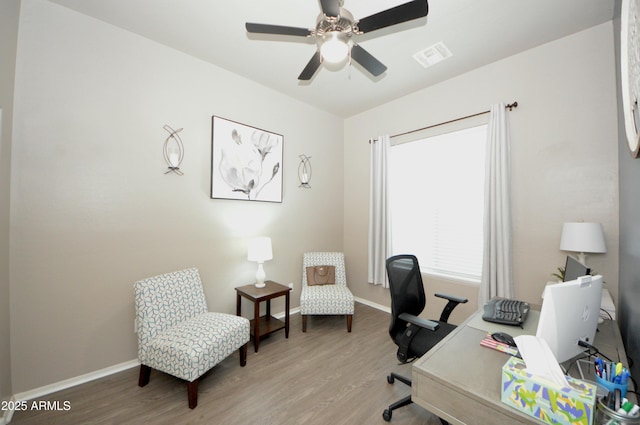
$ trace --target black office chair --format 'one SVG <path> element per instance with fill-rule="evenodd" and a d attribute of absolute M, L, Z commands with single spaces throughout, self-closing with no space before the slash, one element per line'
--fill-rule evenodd
<path fill-rule="evenodd" d="M 417 258 L 412 255 L 398 255 L 389 258 L 386 263 L 391 295 L 391 321 L 389 329 L 389 333 L 392 339 L 398 347 L 397 358 L 402 363 L 407 363 L 421 356 L 428 351 L 453 330 L 457 326 L 447 323 L 452 310 L 460 303 L 466 303 L 468 299 L 438 293 L 434 295 L 449 301 L 444 308 L 438 321 L 434 321 L 423 319 L 417 316 L 424 310 L 426 300 L 423 282 Z M 410 395 L 390 405 L 383 413 L 383 417 L 386 421 L 390 421 L 394 410 L 412 403 Z M 393 384 L 396 379 L 410 386 L 412 380 L 392 372 L 387 378 L 388 383 Z M 448 423 L 441 419 L 442 424 Z"/>

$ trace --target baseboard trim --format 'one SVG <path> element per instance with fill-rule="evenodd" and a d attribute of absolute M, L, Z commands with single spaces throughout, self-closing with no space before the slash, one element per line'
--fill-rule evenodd
<path fill-rule="evenodd" d="M 279 313 L 273 314 L 273 318 L 274 317 L 278 319 L 282 319 L 285 317 L 285 313 L 284 311 Z M 301 308 L 297 307 L 293 309 L 290 309 L 289 314 L 291 315 L 300 313 L 300 309 Z"/>
<path fill-rule="evenodd" d="M 355 301 L 368 306 L 382 311 L 390 314 L 392 312 L 391 311 L 390 307 L 387 307 L 373 302 L 368 300 L 357 297 L 354 297 Z"/>
<path fill-rule="evenodd" d="M 370 301 L 359 297 L 354 297 L 355 301 L 368 306 L 382 311 L 391 314 L 391 308 Z M 300 314 L 300 306 L 290 310 L 290 315 L 296 314 Z M 282 319 L 285 315 L 284 311 L 273 315 L 275 318 Z"/>
<path fill-rule="evenodd" d="M 11 409 L 9 410 L 4 411 L 2 416 L 0 419 L 0 425 L 5 425 L 10 423 L 15 410 Z M 15 397 L 11 396 L 9 400 L 10 404 L 11 403 L 15 402 Z"/>
<path fill-rule="evenodd" d="M 135 367 L 139 366 L 139 360 L 135 359 L 85 374 L 72 378 L 34 389 L 27 391 L 15 394 L 14 397 L 16 401 L 30 400 L 82 384 L 107 376 Z"/>
<path fill-rule="evenodd" d="M 69 388 L 95 380 L 107 376 L 135 367 L 139 366 L 139 361 L 135 359 L 75 377 L 31 390 L 15 394 L 11 397 L 11 401 L 15 402 L 32 400 L 41 397 Z M 15 410 L 6 410 L 0 420 L 0 425 L 9 425 Z"/>

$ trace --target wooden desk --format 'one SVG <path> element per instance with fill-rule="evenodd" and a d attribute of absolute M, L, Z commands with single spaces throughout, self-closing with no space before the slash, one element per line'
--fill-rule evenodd
<path fill-rule="evenodd" d="M 289 332 L 289 319 L 290 297 L 291 288 L 272 281 L 265 281 L 265 287 L 261 288 L 257 288 L 254 284 L 247 285 L 235 288 L 237 292 L 237 316 L 241 316 L 241 297 L 248 299 L 254 303 L 254 318 L 250 321 L 251 331 L 254 341 L 254 348 L 257 353 L 259 348 L 260 338 L 281 329 L 285 329 L 285 337 L 288 338 Z M 271 316 L 271 299 L 276 298 L 281 296 L 285 296 L 285 322 Z M 266 314 L 260 317 L 260 302 L 266 301 Z"/>
<path fill-rule="evenodd" d="M 479 311 L 462 324 L 414 364 L 412 370 L 412 400 L 429 411 L 452 424 L 490 424 L 494 425 L 531 424 L 539 424 L 540 422 L 506 405 L 501 402 L 501 368 L 508 359 L 508 355 L 479 345 L 487 331 L 472 327 L 469 323 L 477 323 L 477 317 L 483 313 Z M 617 322 L 608 320 L 599 325 L 594 344 L 601 352 L 613 359 L 618 359 L 618 353 L 622 363 L 628 367 L 627 360 Z M 575 377 L 577 372 L 574 365 L 570 370 Z M 504 327 L 505 332 L 509 332 L 510 327 Z"/>

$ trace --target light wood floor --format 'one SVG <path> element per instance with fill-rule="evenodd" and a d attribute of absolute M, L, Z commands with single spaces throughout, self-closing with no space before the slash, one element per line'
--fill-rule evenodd
<path fill-rule="evenodd" d="M 193 411 L 188 408 L 186 382 L 152 370 L 150 383 L 144 389 L 137 386 L 139 368 L 131 369 L 82 385 L 49 395 L 41 400 L 70 402 L 70 411 L 37 411 L 15 412 L 10 425 L 45 424 L 55 425 L 84 424 L 148 424 L 292 425 L 385 424 L 381 412 L 391 403 L 408 394 L 409 388 L 397 380 L 393 385 L 387 383 L 386 376 L 391 370 L 410 377 L 410 365 L 399 365 L 395 357 L 396 349 L 388 335 L 389 315 L 373 308 L 356 303 L 352 334 L 346 332 L 346 321 L 343 317 L 323 316 L 310 317 L 306 334 L 301 333 L 301 315 L 292 315 L 289 339 L 285 338 L 282 330 L 261 341 L 259 353 L 255 353 L 250 344 L 246 368 L 240 368 L 237 352 L 213 368 L 200 382 L 198 405 Z M 413 403 L 394 412 L 391 425 L 440 425 L 439 419 Z"/>

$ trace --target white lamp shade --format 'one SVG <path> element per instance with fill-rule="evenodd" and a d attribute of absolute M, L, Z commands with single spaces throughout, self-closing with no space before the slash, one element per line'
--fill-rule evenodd
<path fill-rule="evenodd" d="M 247 257 L 249 261 L 263 262 L 273 259 L 272 249 L 271 238 L 267 237 L 258 237 L 253 239 L 249 242 L 248 253 Z"/>
<path fill-rule="evenodd" d="M 599 223 L 576 222 L 578 223 L 564 223 L 562 231 L 560 246 L 560 250 L 583 253 L 606 253 L 606 248 L 602 225 Z"/>

